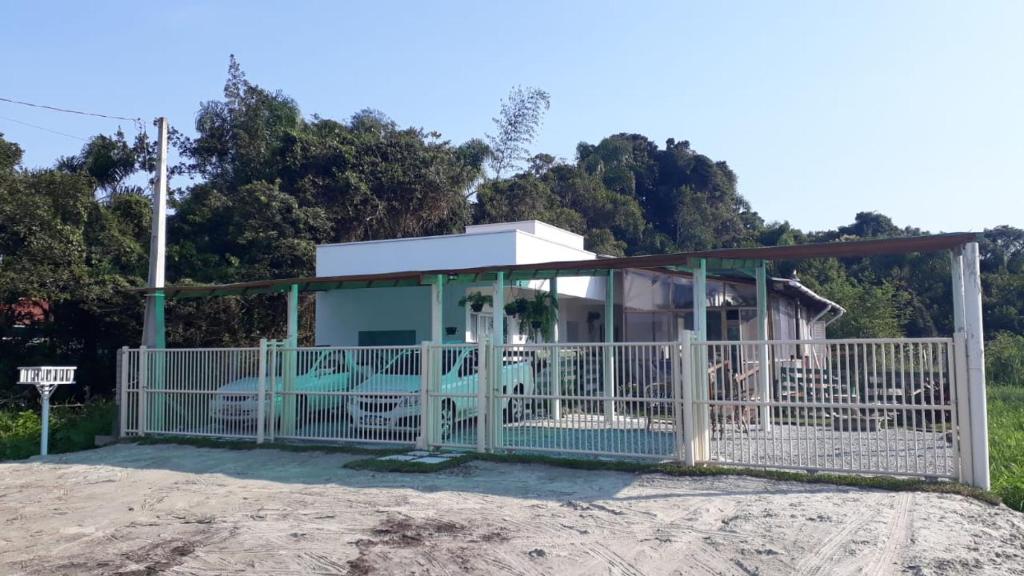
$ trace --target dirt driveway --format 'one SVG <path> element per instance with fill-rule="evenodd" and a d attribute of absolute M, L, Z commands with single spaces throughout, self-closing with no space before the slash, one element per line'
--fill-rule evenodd
<path fill-rule="evenodd" d="M 679 478 L 610 472 L 584 472 L 544 466 L 474 463 L 436 474 L 386 474 L 345 469 L 341 465 L 356 457 L 337 454 L 221 450 L 169 445 L 118 445 L 39 461 L 0 464 L 0 574 L 357 574 L 580 574 L 1024 574 L 1024 515 L 956 496 L 871 491 L 740 478 Z"/>

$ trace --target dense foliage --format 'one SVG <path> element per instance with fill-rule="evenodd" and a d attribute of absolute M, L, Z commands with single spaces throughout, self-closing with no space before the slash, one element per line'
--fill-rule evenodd
<path fill-rule="evenodd" d="M 726 163 L 700 153 L 687 141 L 670 139 L 662 146 L 640 134 L 613 134 L 594 144 L 580 142 L 573 161 L 527 152 L 551 101 L 546 91 L 516 87 L 500 106 L 493 135 L 456 144 L 427 129 L 401 127 L 378 111 L 364 110 L 342 120 L 304 116 L 294 99 L 250 82 L 232 57 L 222 99 L 200 104 L 192 137 L 173 131 L 172 144 L 180 161 L 172 170 L 172 212 L 168 227 L 168 280 L 175 283 L 236 281 L 312 274 L 317 243 L 441 234 L 459 231 L 467 224 L 535 218 L 585 234 L 587 247 L 603 254 L 627 255 L 730 246 L 772 245 L 921 234 L 921 229 L 897 226 L 884 215 L 866 211 L 836 230 L 804 232 L 784 222 L 765 222 L 738 191 L 736 175 Z M 146 284 L 150 207 L 139 185 L 152 170 L 154 146 L 142 134 L 133 140 L 118 132 L 94 137 L 77 155 L 59 159 L 51 169 L 28 170 L 20 167 L 21 149 L 0 137 L 0 392 L 11 391 L 12 368 L 21 363 L 69 361 L 82 367 L 79 381 L 97 391 L 111 389 L 115 348 L 139 343 L 143 300 L 128 289 Z M 951 320 L 948 255 L 937 253 L 866 259 L 816 260 L 775 266 L 773 275 L 798 275 L 804 282 L 852 310 L 831 328 L 834 336 L 920 336 L 949 333 Z M 284 299 L 263 296 L 170 302 L 168 312 L 170 345 L 251 344 L 257 337 L 282 334 Z M 1001 358 L 1019 354 L 1024 326 L 1024 230 L 1006 226 L 987 231 L 983 247 L 986 330 L 995 340 Z"/>

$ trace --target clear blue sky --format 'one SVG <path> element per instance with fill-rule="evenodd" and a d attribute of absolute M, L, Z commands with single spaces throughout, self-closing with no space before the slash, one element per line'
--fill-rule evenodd
<path fill-rule="evenodd" d="M 916 225 L 933 231 L 976 230 L 999 224 L 1024 225 L 1024 2 L 569 2 L 292 2 L 6 2 L 0 14 L 0 47 L 5 57 L 0 79 L 0 96 L 127 116 L 168 116 L 173 125 L 190 131 L 198 103 L 220 97 L 229 53 L 235 53 L 251 81 L 292 95 L 305 113 L 343 119 L 365 106 L 380 109 L 400 123 L 439 131 L 455 142 L 488 132 L 500 98 L 515 84 L 539 86 L 552 93 L 552 106 L 534 150 L 572 159 L 576 144 L 623 131 L 643 133 L 662 144 L 666 138 L 688 139 L 697 150 L 730 164 L 739 176 L 740 191 L 767 220 L 787 220 L 804 229 L 824 229 L 850 222 L 858 210 L 877 210 L 892 216 L 898 225 Z M 38 167 L 79 149 L 83 142 L 13 123 L 11 118 L 81 137 L 116 128 L 116 123 L 37 111 L 0 102 L 0 131 L 26 148 L 26 165 Z"/>

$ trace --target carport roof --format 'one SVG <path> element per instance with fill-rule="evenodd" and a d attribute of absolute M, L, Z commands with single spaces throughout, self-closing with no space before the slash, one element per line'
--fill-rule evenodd
<path fill-rule="evenodd" d="M 825 257 L 863 257 L 953 249 L 978 240 L 980 233 L 949 233 L 935 235 L 766 247 L 732 248 L 654 255 L 579 260 L 438 270 L 415 270 L 373 274 L 321 277 L 301 277 L 220 284 L 167 286 L 163 289 L 166 296 L 179 298 L 261 294 L 285 292 L 293 285 L 298 285 L 300 291 L 322 291 L 353 288 L 413 286 L 430 284 L 439 275 L 453 281 L 492 281 L 502 271 L 507 281 L 579 276 L 604 276 L 610 271 L 632 268 L 649 269 L 688 270 L 705 260 L 708 264 L 708 271 L 722 275 L 734 274 L 754 267 L 760 261 L 786 261 Z M 154 288 L 140 288 L 138 292 L 153 293 Z"/>

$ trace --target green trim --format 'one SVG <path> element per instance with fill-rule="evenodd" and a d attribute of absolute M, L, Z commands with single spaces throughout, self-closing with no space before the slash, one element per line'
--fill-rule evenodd
<path fill-rule="evenodd" d="M 155 348 L 161 349 L 166 348 L 166 324 L 165 315 L 166 297 L 163 289 L 157 289 L 153 294 L 154 314 Z"/>

